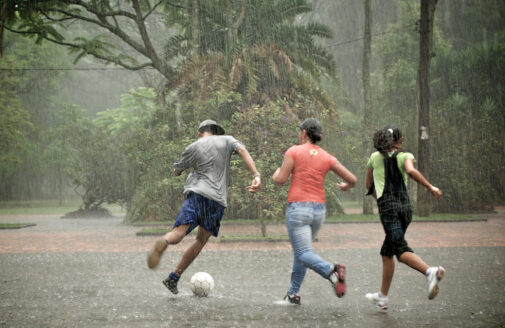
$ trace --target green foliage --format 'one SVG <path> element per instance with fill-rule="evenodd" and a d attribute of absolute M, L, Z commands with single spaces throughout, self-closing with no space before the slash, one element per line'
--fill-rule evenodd
<path fill-rule="evenodd" d="M 462 51 L 453 52 L 438 58 L 433 70 L 438 86 L 433 95 L 434 106 L 433 111 L 433 127 L 435 144 L 432 149 L 433 153 L 432 171 L 435 181 L 439 181 L 445 191 L 443 201 L 436 204 L 439 211 L 469 211 L 484 208 L 505 198 L 505 133 L 503 129 L 505 125 L 505 98 L 503 94 L 505 87 L 502 77 L 505 72 L 504 62 L 505 58 L 505 46 L 501 43 L 497 42 L 487 45 L 477 45 Z"/>
<path fill-rule="evenodd" d="M 170 129 L 168 125 L 162 124 L 137 135 L 134 141 L 135 155 L 134 170 L 134 189 L 131 201 L 128 205 L 127 221 L 135 221 L 139 220 L 154 221 L 159 221 L 174 218 L 179 210 L 183 200 L 182 192 L 186 174 L 182 177 L 174 176 L 171 169 L 172 165 L 183 151 L 185 146 L 189 144 L 190 140 L 186 137 L 178 142 L 170 137 Z"/>
<path fill-rule="evenodd" d="M 183 181 L 178 177 L 172 176 L 171 165 L 177 158 L 184 148 L 185 144 L 172 139 L 175 128 L 166 118 L 167 109 L 157 105 L 157 96 L 153 89 L 139 88 L 123 95 L 121 107 L 98 113 L 94 123 L 107 137 L 109 144 L 117 154 L 118 158 L 123 160 L 126 167 L 122 167 L 125 194 L 122 195 L 121 201 L 127 204 L 128 213 L 126 221 L 135 221 L 141 219 L 149 221 L 156 221 L 165 220 L 177 213 L 182 199 L 182 191 Z"/>
<path fill-rule="evenodd" d="M 287 186 L 276 187 L 270 178 L 277 167 L 281 165 L 284 152 L 291 146 L 296 143 L 298 127 L 300 122 L 296 110 L 296 105 L 301 107 L 301 103 L 291 106 L 288 102 L 279 100 L 262 106 L 255 105 L 235 114 L 232 121 L 234 134 L 246 147 L 253 157 L 257 168 L 262 175 L 262 191 L 252 197 L 246 187 L 252 182 L 252 175 L 238 157 L 232 161 L 231 174 L 233 183 L 230 187 L 230 203 L 227 215 L 234 219 L 256 219 L 260 218 L 271 219 L 277 219 L 281 217 L 286 202 L 287 192 Z"/>
<path fill-rule="evenodd" d="M 453 45 L 461 47 L 461 39 L 442 34 L 451 32 L 445 21 L 437 19 L 435 23 L 433 51 L 435 55 L 431 67 L 431 93 L 430 134 L 431 140 L 430 181 L 444 191 L 444 195 L 440 201 L 434 202 L 434 211 L 468 211 L 488 208 L 492 204 L 504 199 L 505 179 L 503 164 L 504 160 L 503 129 L 504 124 L 503 71 L 505 49 L 500 41 L 466 44 L 466 50 L 453 50 Z M 407 1 L 399 1 L 400 8 L 398 22 L 389 26 L 387 30 L 397 30 L 402 32 L 385 34 L 375 41 L 372 52 L 380 63 L 372 74 L 372 82 L 374 110 L 373 117 L 374 129 L 392 123 L 398 125 L 406 134 L 405 150 L 417 153 L 417 86 L 416 82 L 418 61 L 419 35 L 413 26 L 407 30 L 404 26 L 411 26 L 419 17 L 418 3 Z M 475 12 L 486 11 L 487 5 L 470 1 L 463 6 L 471 6 Z M 445 12 L 445 17 L 463 15 L 459 12 Z M 498 7 L 502 10 L 504 6 L 494 3 L 489 7 Z M 444 7 L 437 7 L 437 11 L 448 9 Z M 490 29 L 497 33 L 497 26 Z M 451 31 L 457 35 L 461 32 Z"/>
<path fill-rule="evenodd" d="M 0 83 L 6 83 L 10 85 L 1 88 L 2 95 L 0 101 L 14 103 L 18 103 L 20 107 L 15 110 L 15 115 L 24 118 L 29 124 L 23 128 L 23 135 L 16 137 L 18 146 L 14 150 L 13 154 L 16 158 L 17 164 L 9 167 L 13 170 L 7 176 L 3 175 L 0 181 L 0 199 L 29 199 L 33 197 L 43 197 L 49 194 L 54 197 L 57 193 L 61 196 L 70 183 L 68 178 L 63 173 L 61 163 L 63 159 L 62 152 L 57 144 L 61 142 L 61 136 L 53 129 L 59 117 L 52 111 L 60 106 L 53 96 L 58 92 L 60 80 L 66 75 L 61 72 L 49 70 L 23 71 L 26 69 L 43 67 L 48 68 L 54 68 L 63 66 L 67 63 L 63 57 L 61 49 L 55 49 L 46 44 L 36 45 L 28 40 L 5 31 L 4 48 L 4 57 L 0 64 L 4 70 L 0 74 Z M 6 105 L 1 108 L 6 110 L 12 107 Z"/>
<path fill-rule="evenodd" d="M 20 153 L 26 145 L 28 141 L 28 134 L 33 126 L 29 121 L 30 115 L 22 106 L 16 91 L 19 86 L 19 80 L 16 74 L 11 71 L 5 70 L 0 72 L 0 174 L 1 180 L 7 180 L 21 162 Z M 10 68 L 13 66 L 9 59 L 0 62 L 0 68 Z"/>
<path fill-rule="evenodd" d="M 82 197 L 84 210 L 96 210 L 104 203 L 124 203 L 127 199 L 126 176 L 127 170 L 126 161 L 119 147 L 115 144 L 115 140 L 93 125 L 84 111 L 74 106 L 68 106 L 65 110 L 66 119 L 61 122 L 64 127 L 64 134 L 72 147 L 72 156 L 66 169 L 74 184 L 78 187 L 77 192 Z"/>

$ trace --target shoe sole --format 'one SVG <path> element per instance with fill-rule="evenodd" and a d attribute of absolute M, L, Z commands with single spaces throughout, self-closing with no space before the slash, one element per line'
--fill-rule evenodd
<path fill-rule="evenodd" d="M 429 300 L 431 300 L 435 298 L 438 294 L 439 290 L 438 283 L 439 282 L 441 281 L 445 274 L 445 270 L 443 267 L 439 267 L 439 271 L 437 277 L 437 282 L 436 284 L 429 295 Z"/>
<path fill-rule="evenodd" d="M 170 287 L 167 281 L 165 280 L 162 281 L 162 282 L 165 287 L 171 292 L 176 295 L 177 293 L 178 295 L 178 291 L 177 287 L 174 289 L 170 288 Z"/>
<path fill-rule="evenodd" d="M 374 301 L 375 306 L 379 309 L 383 310 L 387 310 L 388 309 L 388 305 L 387 304 L 385 305 L 380 305 L 379 303 L 375 302 Z"/>
<path fill-rule="evenodd" d="M 155 244 L 152 250 L 148 256 L 147 264 L 150 269 L 154 269 L 159 263 L 161 255 L 161 253 L 165 250 L 166 246 L 166 244 L 165 240 L 158 240 Z"/>
<path fill-rule="evenodd" d="M 344 297 L 346 291 L 345 276 L 346 270 L 344 265 L 337 265 L 336 271 L 338 280 L 336 285 L 335 286 L 335 292 L 337 297 L 340 298 Z"/>
<path fill-rule="evenodd" d="M 301 305 L 301 301 L 299 299 L 296 303 L 296 301 L 292 301 L 288 298 L 289 299 L 284 299 L 282 300 L 292 305 Z"/>
<path fill-rule="evenodd" d="M 366 298 L 379 309 L 383 310 L 387 310 L 388 308 L 388 304 L 379 304 L 379 303 L 376 299 L 372 297 L 367 297 L 369 296 L 365 295 Z"/>

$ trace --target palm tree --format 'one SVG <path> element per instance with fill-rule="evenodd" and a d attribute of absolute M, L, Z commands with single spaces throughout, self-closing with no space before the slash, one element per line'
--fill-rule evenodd
<path fill-rule="evenodd" d="M 249 1 L 245 0 L 216 0 L 199 3 L 198 47 L 199 52 L 194 55 L 213 61 L 227 76 L 228 84 L 230 88 L 241 93 L 249 103 L 264 103 L 270 100 L 291 95 L 303 89 L 307 92 L 311 85 L 318 82 L 323 75 L 334 79 L 336 68 L 332 56 L 323 48 L 317 44 L 317 38 L 331 38 L 331 33 L 328 27 L 319 23 L 299 24 L 295 22 L 297 16 L 312 11 L 306 0 L 284 0 L 280 1 L 262 0 Z M 195 29 L 195 19 L 189 19 L 189 9 L 180 13 L 179 19 L 184 27 L 185 39 L 196 42 L 193 33 Z M 203 67 L 191 69 L 187 68 L 180 71 L 178 81 L 186 83 L 189 77 L 180 75 L 193 70 L 199 71 Z M 186 64 L 205 65 L 205 59 L 196 60 L 193 56 Z M 331 105 L 329 101 L 319 94 L 315 97 L 325 106 Z M 221 54 L 221 62 L 216 62 L 216 53 Z M 195 1 L 191 1 L 188 5 L 195 5 Z"/>

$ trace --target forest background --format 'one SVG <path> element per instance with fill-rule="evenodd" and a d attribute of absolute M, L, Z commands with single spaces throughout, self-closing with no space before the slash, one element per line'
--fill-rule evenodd
<path fill-rule="evenodd" d="M 252 177 L 238 157 L 233 157 L 226 218 L 279 221 L 282 217 L 288 188 L 275 186 L 269 178 L 282 161 L 284 150 L 296 143 L 298 126 L 305 117 L 315 117 L 323 121 L 323 146 L 358 176 L 360 186 L 345 196 L 334 188 L 338 178 L 331 174 L 326 182 L 328 213 L 340 212 L 342 199 L 363 203 L 365 163 L 372 150 L 371 134 L 388 123 L 400 127 L 407 137 L 403 147 L 418 157 L 418 86 L 420 1 L 406 0 L 373 1 L 325 0 L 145 0 L 115 1 L 111 0 L 27 1 L 1 0 L 2 56 L 0 63 L 0 201 L 57 199 L 62 203 L 79 195 L 83 211 L 98 211 L 105 204 L 120 204 L 127 210 L 126 221 L 159 221 L 174 218 L 180 207 L 186 174 L 176 178 L 170 169 L 186 146 L 195 141 L 198 123 L 207 118 L 215 119 L 230 133 L 246 145 L 263 177 L 262 191 L 253 197 L 246 191 Z M 466 212 L 487 210 L 505 201 L 505 2 L 498 0 L 437 0 L 433 33 L 433 55 L 430 68 L 430 181 L 444 191 L 442 200 L 430 203 L 433 212 Z M 365 122 L 364 83 L 365 21 L 371 25 L 369 119 Z M 414 203 L 418 192 L 413 183 L 409 187 Z M 370 4 L 368 16 L 364 4 Z"/>

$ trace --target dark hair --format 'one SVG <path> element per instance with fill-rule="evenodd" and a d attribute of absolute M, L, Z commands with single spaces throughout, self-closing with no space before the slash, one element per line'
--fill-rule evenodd
<path fill-rule="evenodd" d="M 403 135 L 400 129 L 394 126 L 387 126 L 382 129 L 377 131 L 376 131 L 373 137 L 373 143 L 375 148 L 384 155 L 389 151 L 394 148 L 398 142 L 403 136 Z"/>
<path fill-rule="evenodd" d="M 207 125 L 198 129 L 198 130 L 200 133 L 209 132 L 213 134 L 214 135 L 219 135 L 218 127 L 215 125 Z"/>
<path fill-rule="evenodd" d="M 311 141 L 314 144 L 322 140 L 322 129 L 321 124 L 317 119 L 313 118 L 306 118 L 308 119 L 304 120 L 300 126 L 300 130 L 305 130 Z"/>

